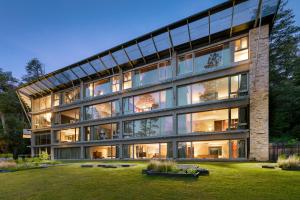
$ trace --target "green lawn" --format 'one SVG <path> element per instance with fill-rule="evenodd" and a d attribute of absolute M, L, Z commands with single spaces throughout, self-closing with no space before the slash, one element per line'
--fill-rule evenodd
<path fill-rule="evenodd" d="M 79 164 L 71 164 L 67 166 L 62 166 L 52 167 L 45 169 L 37 169 L 22 171 L 11 173 L 0 173 L 0 199 L 11 200 L 25 200 L 30 199 L 53 200 L 63 199 L 82 200 L 102 200 L 117 199 L 124 200 L 165 199 L 170 200 L 172 199 L 187 200 L 203 199 L 207 200 L 212 199 L 253 199 L 257 200 L 268 199 L 276 200 L 281 199 L 300 199 L 300 172 L 290 171 L 282 171 L 278 169 L 261 169 L 261 163 L 196 163 L 203 167 L 209 169 L 211 174 L 207 176 L 197 179 L 177 178 L 155 177 L 149 177 L 141 174 L 141 169 L 146 167 L 146 163 L 138 163 L 137 166 L 129 168 L 108 169 L 100 168 L 81 168 Z"/>

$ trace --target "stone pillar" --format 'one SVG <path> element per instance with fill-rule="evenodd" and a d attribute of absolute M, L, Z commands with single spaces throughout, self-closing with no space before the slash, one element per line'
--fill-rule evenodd
<path fill-rule="evenodd" d="M 250 105 L 250 150 L 249 159 L 253 160 L 262 161 L 267 161 L 269 158 L 269 27 L 270 26 L 266 25 L 261 27 L 250 30 L 249 35 L 250 64 L 249 75 L 249 83 Z"/>

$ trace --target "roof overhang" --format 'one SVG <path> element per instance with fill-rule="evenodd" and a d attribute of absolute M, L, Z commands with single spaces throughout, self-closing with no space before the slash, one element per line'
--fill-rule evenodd
<path fill-rule="evenodd" d="M 116 72 L 121 68 L 125 70 L 131 68 L 149 63 L 171 56 L 173 51 L 182 51 L 189 50 L 212 43 L 223 38 L 235 36 L 259 25 L 269 24 L 272 26 L 281 0 L 232 0 L 223 3 L 211 8 L 188 17 L 151 32 L 127 42 L 119 45 L 73 64 L 55 71 L 28 83 L 24 84 L 17 89 L 18 94 L 33 97 L 42 96 L 54 91 L 73 86 L 81 81 L 91 79 L 98 77 L 104 77 L 109 74 Z"/>

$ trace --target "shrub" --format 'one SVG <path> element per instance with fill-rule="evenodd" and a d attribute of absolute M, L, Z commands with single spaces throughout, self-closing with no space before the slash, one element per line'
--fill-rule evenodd
<path fill-rule="evenodd" d="M 0 161 L 0 169 L 17 168 L 15 167 L 17 166 L 16 162 L 12 161 Z"/>
<path fill-rule="evenodd" d="M 11 158 L 12 159 L 13 158 L 13 154 L 9 153 L 5 154 L 0 154 L 0 158 L 4 158 L 7 159 Z"/>
<path fill-rule="evenodd" d="M 288 158 L 284 155 L 285 156 L 281 155 L 278 157 L 277 163 L 280 168 L 284 168 L 288 169 L 292 168 L 296 168 L 300 167 L 300 157 L 298 155 L 294 154 L 295 155 L 290 155 Z"/>
<path fill-rule="evenodd" d="M 49 160 L 49 156 L 47 152 L 44 151 L 43 150 L 39 156 L 39 158 L 42 162 L 43 161 Z"/>
<path fill-rule="evenodd" d="M 165 161 L 151 160 L 147 167 L 147 170 L 150 170 L 158 172 L 168 172 L 177 171 L 176 163 L 173 161 Z"/>

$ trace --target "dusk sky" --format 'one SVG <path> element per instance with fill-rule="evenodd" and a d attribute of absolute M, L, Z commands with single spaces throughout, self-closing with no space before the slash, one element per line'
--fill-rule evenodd
<path fill-rule="evenodd" d="M 36 57 L 44 64 L 47 73 L 78 61 L 156 29 L 213 6 L 225 1 L 223 0 L 149 0 L 48 0 L 0 0 L 0 67 L 5 71 L 12 71 L 14 76 L 20 78 L 25 72 L 24 67 L 29 60 Z M 296 24 L 300 25 L 300 0 L 289 0 L 289 7 L 293 9 L 296 16 Z"/>

